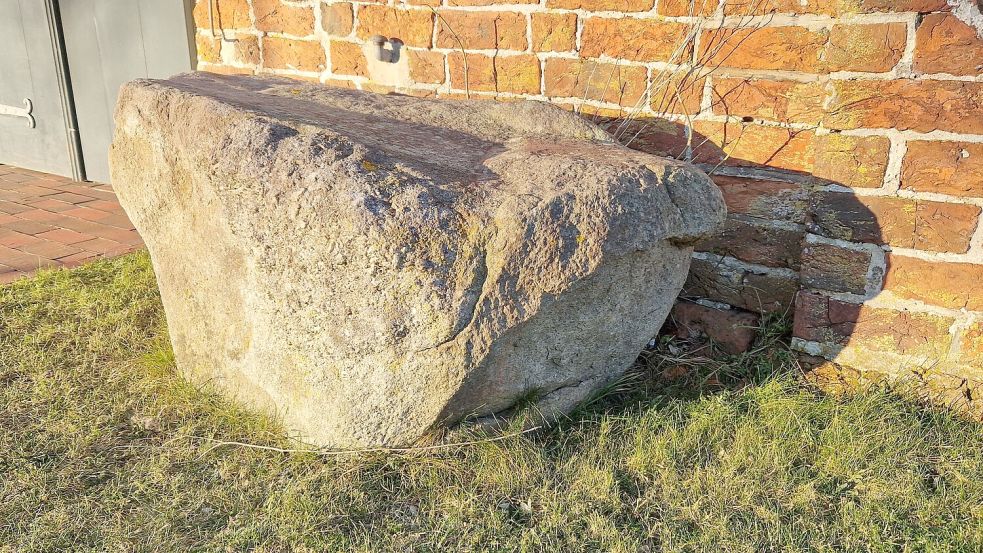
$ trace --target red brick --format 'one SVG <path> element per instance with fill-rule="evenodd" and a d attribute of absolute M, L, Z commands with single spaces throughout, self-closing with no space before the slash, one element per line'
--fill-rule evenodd
<path fill-rule="evenodd" d="M 533 13 L 531 17 L 532 39 L 532 47 L 535 52 L 552 52 L 571 51 L 576 48 L 577 15 L 572 13 Z"/>
<path fill-rule="evenodd" d="M 30 211 L 22 212 L 15 217 L 24 220 L 35 221 L 37 222 L 48 223 L 59 220 L 62 216 L 60 214 L 40 209 L 36 209 Z"/>
<path fill-rule="evenodd" d="M 843 292 L 861 295 L 866 293 L 867 276 L 871 261 L 871 253 L 864 251 L 858 251 L 820 243 L 811 243 L 806 246 L 802 253 L 802 264 L 800 274 L 804 287 L 833 292 Z"/>
<path fill-rule="evenodd" d="M 523 14 L 512 12 L 473 12 L 450 10 L 440 11 L 441 16 L 437 23 L 437 46 L 441 48 L 461 48 L 461 42 L 465 49 L 525 50 L 527 46 L 527 31 L 526 18 Z"/>
<path fill-rule="evenodd" d="M 596 100 L 628 106 L 636 106 L 644 94 L 647 86 L 647 72 L 644 67 L 628 66 L 577 59 L 553 58 L 546 60 L 545 73 L 545 92 L 547 96 L 561 98 L 572 97 L 584 100 Z"/>
<path fill-rule="evenodd" d="M 816 162 L 813 172 L 815 176 L 831 183 L 854 188 L 880 188 L 884 183 L 890 149 L 890 140 L 885 137 L 871 136 L 858 137 L 834 133 L 816 137 Z"/>
<path fill-rule="evenodd" d="M 89 208 L 89 207 L 80 206 L 73 209 L 62 212 L 64 216 L 70 216 L 92 221 L 97 221 L 109 217 L 111 214 L 104 211 Z"/>
<path fill-rule="evenodd" d="M 91 239 L 94 237 L 88 235 L 65 229 L 56 229 L 38 234 L 37 237 L 42 239 L 49 240 L 66 244 L 73 244 Z"/>
<path fill-rule="evenodd" d="M 951 341 L 949 332 L 953 319 L 929 314 L 869 307 L 841 301 L 810 292 L 802 292 L 797 297 L 793 333 L 795 337 L 814 342 L 854 346 L 875 351 L 885 351 L 905 355 L 939 359 L 946 355 Z"/>
<path fill-rule="evenodd" d="M 696 251 L 710 252 L 765 266 L 799 269 L 804 231 L 755 224 L 730 215 L 723 226 L 712 236 L 697 243 Z"/>
<path fill-rule="evenodd" d="M 801 185 L 771 180 L 765 180 L 719 175 L 713 175 L 712 178 L 721 190 L 729 213 L 735 213 L 768 220 L 777 220 L 804 224 L 808 201 L 809 191 Z"/>
<path fill-rule="evenodd" d="M 888 72 L 897 65 L 904 53 L 907 40 L 907 25 L 903 23 L 884 23 L 865 25 L 834 25 L 830 33 L 825 62 L 827 71 Z"/>
<path fill-rule="evenodd" d="M 672 321 L 676 329 L 676 336 L 683 339 L 690 339 L 704 335 L 726 352 L 732 354 L 742 353 L 750 349 L 759 327 L 759 315 L 735 309 L 726 310 L 713 308 L 690 302 L 677 302 L 670 315 Z"/>
<path fill-rule="evenodd" d="M 956 75 L 978 75 L 983 73 L 983 40 L 974 29 L 951 14 L 929 14 L 923 19 L 916 32 L 916 45 L 914 63 L 914 69 L 921 73 L 946 73 Z"/>
<path fill-rule="evenodd" d="M 11 248 L 18 248 L 27 244 L 36 243 L 41 240 L 31 235 L 7 229 L 0 229 L 0 246 Z"/>
<path fill-rule="evenodd" d="M 23 219 L 15 221 L 9 222 L 3 225 L 3 228 L 25 234 L 30 235 L 34 235 L 54 229 L 53 225 L 30 220 Z"/>
<path fill-rule="evenodd" d="M 17 270 L 11 267 L 9 271 L 0 272 L 0 284 L 7 284 L 24 277 L 29 275 L 28 273 Z"/>
<path fill-rule="evenodd" d="M 0 212 L 10 214 L 17 214 L 28 211 L 32 210 L 32 207 L 17 203 L 8 201 L 0 201 Z"/>
<path fill-rule="evenodd" d="M 74 246 L 70 246 L 62 243 L 45 240 L 37 243 L 29 244 L 20 247 L 19 249 L 25 252 L 39 256 L 48 259 L 54 260 L 74 254 L 78 253 L 80 249 Z"/>
<path fill-rule="evenodd" d="M 824 192 L 815 195 L 808 225 L 810 231 L 822 235 L 849 241 L 882 244 L 923 250 L 960 253 L 968 251 L 971 239 L 978 223 L 980 208 L 972 205 L 878 196 L 857 196 L 848 193 Z"/>
<path fill-rule="evenodd" d="M 983 288 L 979 285 L 983 280 L 983 265 L 947 262 L 937 260 L 929 261 L 893 254 L 888 257 L 888 267 L 883 288 L 903 298 L 922 301 L 926 303 L 954 309 L 967 309 L 973 311 L 983 311 Z"/>
<path fill-rule="evenodd" d="M 592 17 L 584 21 L 581 39 L 581 56 L 594 58 L 604 56 L 635 61 L 669 61 L 680 43 L 689 31 L 689 27 L 684 24 L 645 19 L 621 18 L 614 19 Z M 679 60 L 687 60 L 690 56 L 685 49 L 679 53 Z"/>
<path fill-rule="evenodd" d="M 901 176 L 901 188 L 909 190 L 932 192 L 960 196 L 983 197 L 983 144 L 952 142 L 913 141 L 908 143 Z"/>
<path fill-rule="evenodd" d="M 713 80 L 713 113 L 740 117 L 748 116 L 782 122 L 817 124 L 822 120 L 823 109 L 826 93 L 821 83 L 802 83 L 791 81 L 774 81 L 749 78 L 743 79 L 734 79 L 722 78 Z"/>
<path fill-rule="evenodd" d="M 124 248 L 126 245 L 115 241 L 102 238 L 93 238 L 93 239 L 75 243 L 73 246 L 92 253 L 100 254 L 104 254 Z"/>
<path fill-rule="evenodd" d="M 407 46 L 416 47 L 427 47 L 431 46 L 434 20 L 433 12 L 423 9 L 403 9 L 392 6 L 361 6 L 358 11 L 359 25 L 357 31 L 357 36 L 364 40 L 376 34 L 402 40 Z"/>
<path fill-rule="evenodd" d="M 302 71 L 317 72 L 323 71 L 325 67 L 325 54 L 321 42 L 290 39 L 270 36 L 265 36 L 262 43 L 265 67 L 279 69 L 293 69 Z"/>
<path fill-rule="evenodd" d="M 92 260 L 98 259 L 100 256 L 87 252 L 80 252 L 57 259 L 59 260 L 56 261 L 66 267 L 75 267 Z"/>
<path fill-rule="evenodd" d="M 80 205 L 91 208 L 109 212 L 122 210 L 120 203 L 115 199 L 102 199 L 89 202 Z"/>
<path fill-rule="evenodd" d="M 733 166 L 766 167 L 791 170 L 807 173 L 812 171 L 815 162 L 814 139 L 814 132 L 801 130 L 730 122 L 726 123 L 698 121 L 694 125 L 694 161 L 698 163 L 723 164 Z"/>
<path fill-rule="evenodd" d="M 833 81 L 835 92 L 824 122 L 826 126 L 833 129 L 878 128 L 892 128 L 925 132 L 940 130 L 962 133 L 983 134 L 983 119 L 980 115 L 980 107 L 983 103 L 983 83 L 950 81 L 900 80 L 890 81 L 867 80 L 863 81 Z"/>
<path fill-rule="evenodd" d="M 684 297 L 706 298 L 750 311 L 761 313 L 784 313 L 789 311 L 799 288 L 799 278 L 750 268 L 739 268 L 702 259 L 694 259 L 682 295 Z"/>
<path fill-rule="evenodd" d="M 946 0 L 839 0 L 841 3 L 841 12 L 846 13 L 907 12 L 915 12 L 924 13 L 940 11 L 949 9 Z"/>
<path fill-rule="evenodd" d="M 720 66 L 749 69 L 760 69 L 817 72 L 823 67 L 823 56 L 829 36 L 827 31 L 813 31 L 803 27 L 788 26 L 784 27 L 773 27 L 713 30 L 704 32 L 701 39 L 700 54 L 701 64 L 713 67 Z"/>
<path fill-rule="evenodd" d="M 92 196 L 69 192 L 63 192 L 50 195 L 45 197 L 45 199 L 53 199 L 75 204 L 79 204 L 91 201 L 98 198 Z"/>

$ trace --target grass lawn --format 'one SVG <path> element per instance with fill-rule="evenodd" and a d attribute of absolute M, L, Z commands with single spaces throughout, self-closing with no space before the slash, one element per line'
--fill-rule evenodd
<path fill-rule="evenodd" d="M 553 430 L 440 451 L 331 457 L 230 446 L 217 447 L 194 436 L 282 447 L 293 446 L 276 420 L 244 410 L 209 391 L 191 387 L 177 376 L 152 271 L 146 254 L 140 253 L 70 271 L 51 271 L 0 288 L 0 552 L 43 551 L 786 551 L 971 551 L 983 549 L 983 427 L 879 391 L 838 398 L 819 395 L 799 384 L 787 354 L 770 334 L 755 353 L 695 373 L 725 384 L 723 392 L 702 394 L 687 381 L 669 386 L 661 377 L 672 364 L 655 355 L 627 382 Z M 462 441 L 481 437 L 460 429 L 446 439 Z"/>

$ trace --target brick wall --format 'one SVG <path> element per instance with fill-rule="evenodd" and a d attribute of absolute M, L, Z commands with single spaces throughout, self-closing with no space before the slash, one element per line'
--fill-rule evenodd
<path fill-rule="evenodd" d="M 220 0 L 200 0 L 195 9 L 199 66 L 202 70 L 283 75 L 333 85 L 435 97 L 528 98 L 556 103 L 603 124 L 632 148 L 693 160 L 708 170 L 723 190 L 732 215 L 720 235 L 699 246 L 684 294 L 709 310 L 727 306 L 737 312 L 794 314 L 794 345 L 800 352 L 870 373 L 919 378 L 955 397 L 974 399 L 983 376 L 983 168 L 983 40 L 941 0 L 733 0 L 725 3 L 681 0 L 371 0 L 356 1 Z M 398 64 L 376 62 L 365 44 L 376 33 L 404 42 Z"/>

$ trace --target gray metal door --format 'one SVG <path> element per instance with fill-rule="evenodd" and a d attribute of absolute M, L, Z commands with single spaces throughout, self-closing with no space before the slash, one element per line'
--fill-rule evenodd
<path fill-rule="evenodd" d="M 60 53 L 52 40 L 54 35 L 49 19 L 48 3 L 40 0 L 0 0 L 0 98 L 0 163 L 73 177 L 71 138 L 67 122 L 68 105 L 63 92 L 64 82 L 59 80 Z"/>
<path fill-rule="evenodd" d="M 162 78 L 194 69 L 194 51 L 189 21 L 193 0 L 62 0 L 60 8 L 87 180 L 109 182 L 108 151 L 113 131 L 112 116 L 119 88 L 124 82 L 141 77 Z"/>

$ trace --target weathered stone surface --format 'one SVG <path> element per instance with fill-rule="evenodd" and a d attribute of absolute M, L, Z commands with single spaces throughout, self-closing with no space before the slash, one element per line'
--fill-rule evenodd
<path fill-rule="evenodd" d="M 179 367 L 194 378 L 211 382 L 261 406 L 277 410 L 306 438 L 331 447 L 410 443 L 433 427 L 469 416 L 500 413 L 537 390 L 544 414 L 565 411 L 624 371 L 663 322 L 687 275 L 693 243 L 721 224 L 725 210 L 720 191 L 695 167 L 622 148 L 587 121 L 547 104 L 438 101 L 327 88 L 278 79 L 191 74 L 164 81 L 138 80 L 121 89 L 111 160 L 115 190 L 151 250 Z"/>

